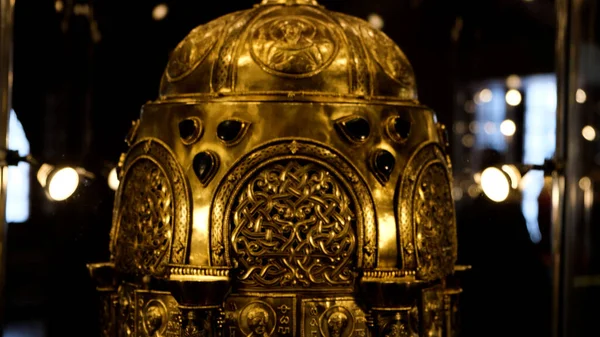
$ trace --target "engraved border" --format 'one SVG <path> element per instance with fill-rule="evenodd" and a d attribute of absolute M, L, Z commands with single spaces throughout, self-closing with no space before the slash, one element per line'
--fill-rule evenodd
<path fill-rule="evenodd" d="M 123 174 L 124 178 L 135 162 L 142 158 L 147 158 L 155 162 L 161 170 L 165 172 L 166 176 L 170 183 L 174 199 L 174 212 L 173 235 L 171 242 L 168 260 L 164 261 L 165 265 L 165 272 L 167 263 L 182 264 L 187 262 L 188 245 L 190 236 L 191 224 L 191 190 L 187 179 L 180 164 L 177 161 L 175 155 L 164 142 L 155 138 L 143 138 L 134 144 L 129 150 L 126 156 Z M 113 214 L 113 227 L 114 231 L 111 234 L 111 250 L 114 255 L 120 226 L 121 208 L 120 209 L 122 195 L 125 184 L 120 184 L 119 188 L 115 197 L 115 204 Z"/>
<path fill-rule="evenodd" d="M 312 140 L 296 138 L 287 138 L 265 143 L 238 160 L 227 173 L 214 194 L 211 210 L 211 235 L 210 240 L 211 252 L 211 265 L 231 265 L 229 253 L 229 225 L 229 218 L 234 201 L 232 197 L 254 173 L 266 165 L 275 161 L 290 159 L 304 159 L 324 166 L 328 169 L 341 181 L 356 204 L 357 209 L 358 259 L 357 267 L 368 269 L 375 267 L 377 234 L 375 209 L 372 197 L 364 179 L 353 165 L 345 156 L 321 143 Z"/>

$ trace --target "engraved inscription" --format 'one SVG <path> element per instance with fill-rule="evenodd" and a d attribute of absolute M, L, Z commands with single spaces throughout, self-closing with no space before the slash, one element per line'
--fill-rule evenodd
<path fill-rule="evenodd" d="M 327 24 L 316 19 L 302 16 L 291 16 L 287 17 L 280 17 L 264 22 L 253 31 L 251 53 L 255 61 L 267 71 L 280 76 L 295 77 L 306 77 L 314 75 L 330 64 L 336 55 L 338 50 L 337 39 L 332 29 Z"/>
<path fill-rule="evenodd" d="M 232 244 L 241 270 L 239 278 L 242 283 L 251 285 L 306 286 L 323 284 L 328 285 L 349 285 L 353 281 L 352 260 L 356 247 L 355 222 L 355 210 L 350 198 L 339 182 L 325 169 L 309 162 L 291 161 L 275 163 L 266 167 L 252 178 L 238 196 L 233 216 Z"/>

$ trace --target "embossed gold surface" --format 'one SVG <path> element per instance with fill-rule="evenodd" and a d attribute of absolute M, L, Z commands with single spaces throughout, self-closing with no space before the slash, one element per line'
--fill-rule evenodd
<path fill-rule="evenodd" d="M 446 151 L 445 127 L 436 122 L 435 113 L 418 103 L 413 71 L 404 54 L 386 35 L 359 19 L 327 10 L 312 0 L 265 0 L 253 8 L 222 17 L 194 29 L 174 50 L 161 82 L 159 99 L 144 105 L 140 120 L 134 122 L 126 140 L 130 150 L 122 156 L 117 170 L 121 182 L 116 197 L 111 238 L 111 261 L 88 266 L 101 294 L 103 336 L 302 336 L 311 337 L 390 336 L 452 336 L 455 330 L 457 297 L 461 290 L 447 285 L 446 279 L 453 274 L 457 250 L 454 208 L 451 192 L 451 166 Z"/>

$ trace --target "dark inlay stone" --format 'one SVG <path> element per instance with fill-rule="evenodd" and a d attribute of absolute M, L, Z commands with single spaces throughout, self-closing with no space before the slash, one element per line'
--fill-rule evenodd
<path fill-rule="evenodd" d="M 234 120 L 227 120 L 220 123 L 217 128 L 217 136 L 222 140 L 226 142 L 230 142 L 235 140 L 239 136 L 243 129 L 244 123 L 240 121 Z"/>
<path fill-rule="evenodd" d="M 393 155 L 389 152 L 385 150 L 379 150 L 375 157 L 374 163 L 374 167 L 377 172 L 384 181 L 387 181 L 393 170 L 395 165 L 395 159 Z"/>
<path fill-rule="evenodd" d="M 202 184 L 206 184 L 212 178 L 213 174 L 216 170 L 217 162 L 216 156 L 210 152 L 200 152 L 194 157 L 193 162 L 193 168 L 196 175 Z"/>
<path fill-rule="evenodd" d="M 393 126 L 394 130 L 402 139 L 406 139 L 409 135 L 411 130 L 411 122 L 400 117 L 396 117 L 393 121 Z"/>
<path fill-rule="evenodd" d="M 185 140 L 190 140 L 194 138 L 197 134 L 198 132 L 198 127 L 197 122 L 191 119 L 185 119 L 179 123 L 179 133 L 181 138 Z"/>
<path fill-rule="evenodd" d="M 341 122 L 340 123 L 346 134 L 354 140 L 357 141 L 363 141 L 367 139 L 370 134 L 370 126 L 367 120 L 361 117 L 357 117 Z"/>

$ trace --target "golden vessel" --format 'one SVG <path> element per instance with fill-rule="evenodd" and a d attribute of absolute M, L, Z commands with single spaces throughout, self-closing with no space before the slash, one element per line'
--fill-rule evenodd
<path fill-rule="evenodd" d="M 390 38 L 360 19 L 326 10 L 314 0 L 265 0 L 251 9 L 233 13 L 196 28 L 175 48 L 161 81 L 159 100 L 147 103 L 126 139 L 130 147 L 119 163 L 120 186 L 116 196 L 111 241 L 111 262 L 89 265 L 102 297 L 103 336 L 333 337 L 370 336 L 452 336 L 455 332 L 457 287 L 452 286 L 457 247 L 454 206 L 451 194 L 451 173 L 444 125 L 438 124 L 434 113 L 418 103 L 413 71 L 406 57 Z"/>

